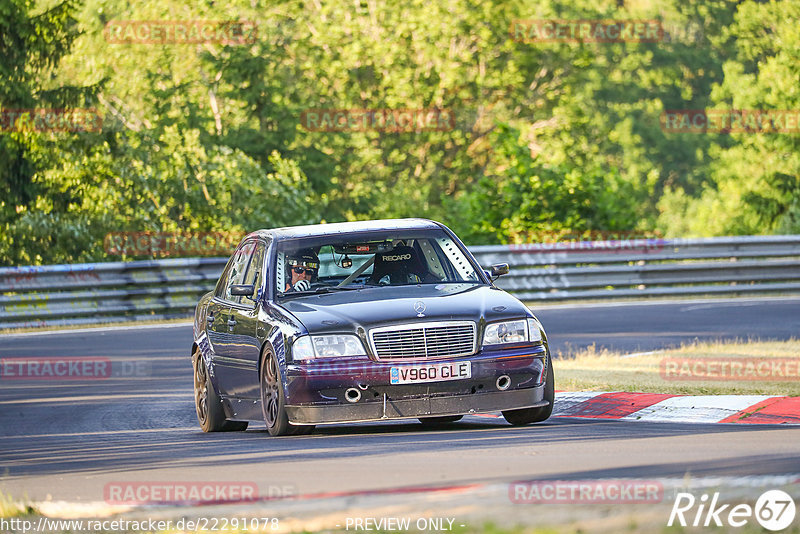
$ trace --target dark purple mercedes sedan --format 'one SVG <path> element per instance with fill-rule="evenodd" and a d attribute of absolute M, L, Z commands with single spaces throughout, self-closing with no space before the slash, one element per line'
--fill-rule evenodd
<path fill-rule="evenodd" d="M 213 292 L 204 295 L 196 308 L 192 356 L 197 416 L 204 432 L 245 430 L 249 421 L 264 420 L 271 436 L 308 433 L 320 424 L 417 418 L 424 424 L 452 423 L 468 414 L 499 411 L 513 426 L 543 421 L 552 414 L 555 382 L 544 328 L 525 305 L 493 284 L 494 279 L 508 272 L 508 264 L 497 264 L 484 271 L 460 240 L 445 225 L 425 219 L 402 219 L 301 226 L 255 231 L 244 238 L 228 262 Z"/>

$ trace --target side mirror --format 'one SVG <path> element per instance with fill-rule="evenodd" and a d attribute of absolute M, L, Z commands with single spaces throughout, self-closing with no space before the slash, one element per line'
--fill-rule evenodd
<path fill-rule="evenodd" d="M 231 285 L 230 292 L 231 296 L 243 296 L 252 298 L 255 291 L 255 287 L 253 284 L 249 284 L 245 285 L 243 284 L 241 285 Z"/>
<path fill-rule="evenodd" d="M 497 278 L 502 275 L 508 274 L 510 269 L 508 263 L 501 263 L 492 265 L 490 273 L 493 280 Z"/>

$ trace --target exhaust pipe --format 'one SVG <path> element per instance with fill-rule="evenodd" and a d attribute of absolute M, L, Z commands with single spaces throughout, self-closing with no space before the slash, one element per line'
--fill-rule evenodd
<path fill-rule="evenodd" d="M 511 378 L 507 375 L 503 375 L 498 377 L 496 381 L 496 386 L 498 390 L 503 391 L 507 390 L 511 384 Z"/>
<path fill-rule="evenodd" d="M 354 388 L 350 388 L 345 391 L 345 398 L 348 402 L 353 403 L 357 403 L 361 397 L 361 393 L 358 389 Z"/>

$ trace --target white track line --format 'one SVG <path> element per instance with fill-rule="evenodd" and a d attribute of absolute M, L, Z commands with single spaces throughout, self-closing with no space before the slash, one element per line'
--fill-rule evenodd
<path fill-rule="evenodd" d="M 757 303 L 775 301 L 799 301 L 800 297 L 794 296 L 776 296 L 772 297 L 767 296 L 763 297 L 721 297 L 717 299 L 665 299 L 641 301 L 629 301 L 585 303 L 542 303 L 535 301 L 523 301 L 534 313 L 537 309 L 546 310 L 572 309 L 593 308 L 621 307 L 640 306 L 654 306 L 674 304 L 681 304 L 690 306 L 701 304 L 724 305 L 735 305 L 745 303 Z"/>
<path fill-rule="evenodd" d="M 194 323 L 190 319 L 189 321 L 164 324 L 125 325 L 115 326 L 97 327 L 57 330 L 50 330 L 39 332 L 9 333 L 0 335 L 0 338 L 15 337 L 24 337 L 52 335 L 63 335 L 83 333 L 90 333 L 116 331 L 154 329 L 173 328 L 190 326 Z"/>

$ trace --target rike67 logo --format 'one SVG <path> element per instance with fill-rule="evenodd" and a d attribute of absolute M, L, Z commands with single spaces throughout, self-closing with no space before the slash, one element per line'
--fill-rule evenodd
<path fill-rule="evenodd" d="M 780 531 L 790 526 L 795 519 L 796 507 L 793 498 L 785 492 L 780 490 L 770 490 L 763 493 L 757 500 L 753 508 L 748 504 L 719 504 L 719 492 L 715 492 L 710 498 L 708 494 L 704 494 L 698 499 L 693 494 L 682 492 L 677 494 L 667 525 L 671 526 L 676 522 L 683 527 L 690 525 L 695 527 L 702 526 L 719 526 L 742 527 L 754 518 L 760 526 L 767 530 L 774 531 Z"/>

